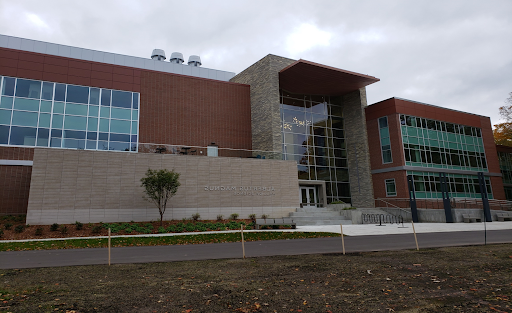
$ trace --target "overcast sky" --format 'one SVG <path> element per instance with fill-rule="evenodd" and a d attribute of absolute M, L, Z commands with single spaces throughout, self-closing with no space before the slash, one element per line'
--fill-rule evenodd
<path fill-rule="evenodd" d="M 394 96 L 454 109 L 490 116 L 494 124 L 500 121 L 498 110 L 512 91 L 512 0 L 403 0 L 263 1 L 224 1 L 220 0 L 170 1 L 128 1 L 93 0 L 81 1 L 0 0 L 0 33 L 8 35 L 104 51 L 149 58 L 153 48 L 163 48 L 168 56 L 174 51 L 182 52 L 187 60 L 190 54 L 199 54 L 205 67 L 230 71 L 238 73 L 269 53 L 296 59 L 302 59 L 378 77 L 381 81 L 367 87 L 368 104 L 374 103 Z"/>

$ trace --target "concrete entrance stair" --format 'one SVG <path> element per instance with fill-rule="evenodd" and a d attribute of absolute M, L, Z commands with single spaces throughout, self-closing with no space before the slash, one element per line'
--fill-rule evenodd
<path fill-rule="evenodd" d="M 352 224 L 351 218 L 346 216 L 342 215 L 339 210 L 332 208 L 322 208 L 298 208 L 296 212 L 289 213 L 289 216 L 296 222 L 297 226 L 316 225 L 348 225 Z"/>

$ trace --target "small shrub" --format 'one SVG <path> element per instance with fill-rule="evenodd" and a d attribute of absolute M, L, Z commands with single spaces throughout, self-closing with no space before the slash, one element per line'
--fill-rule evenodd
<path fill-rule="evenodd" d="M 192 214 L 192 220 L 197 221 L 200 219 L 200 214 L 198 213 L 194 213 L 196 214 Z"/>
<path fill-rule="evenodd" d="M 272 229 L 279 229 L 280 226 L 278 225 L 272 225 Z"/>
<path fill-rule="evenodd" d="M 190 223 L 188 223 L 185 228 L 187 232 L 192 232 L 196 230 L 196 226 L 194 224 Z"/>
<path fill-rule="evenodd" d="M 166 233 L 167 232 L 165 228 L 161 226 L 157 229 L 157 232 L 161 234 L 162 233 Z"/>
<path fill-rule="evenodd" d="M 4 226 L 6 230 L 10 230 L 12 228 L 13 224 L 11 223 L 5 223 Z"/>
<path fill-rule="evenodd" d="M 170 225 L 167 229 L 166 231 L 170 233 L 176 232 L 176 226 L 174 225 Z"/>
<path fill-rule="evenodd" d="M 91 232 L 95 234 L 97 234 L 101 233 L 102 227 L 103 226 L 98 225 L 93 227 Z"/>
<path fill-rule="evenodd" d="M 123 231 L 125 231 L 125 233 L 132 233 L 132 229 L 131 228 L 127 228 Z"/>
<path fill-rule="evenodd" d="M 249 216 L 248 216 L 250 220 L 255 221 L 256 217 L 256 214 L 249 214 Z"/>
<path fill-rule="evenodd" d="M 230 223 L 228 226 L 229 229 L 231 230 L 235 230 L 240 228 L 239 224 L 235 223 Z"/>
<path fill-rule="evenodd" d="M 218 215 L 217 216 L 217 221 L 222 221 L 223 220 L 223 216 L 224 215 L 220 214 Z"/>
<path fill-rule="evenodd" d="M 15 232 L 18 233 L 22 233 L 24 231 L 25 227 L 25 225 L 17 225 L 15 228 Z"/>
<path fill-rule="evenodd" d="M 345 207 L 347 208 L 343 208 L 343 210 L 355 210 L 358 208 L 352 207 Z"/>
<path fill-rule="evenodd" d="M 265 214 L 263 214 L 261 215 L 261 219 L 262 219 L 266 220 L 269 216 Z"/>
<path fill-rule="evenodd" d="M 219 227 L 220 232 L 221 231 L 225 231 L 226 229 L 226 228 L 225 224 L 221 224 L 223 225 Z"/>
<path fill-rule="evenodd" d="M 332 201 L 331 204 L 344 204 L 346 203 L 340 200 L 335 200 L 337 201 Z"/>
<path fill-rule="evenodd" d="M 75 225 L 76 230 L 82 230 L 83 228 L 83 223 L 77 221 L 76 220 Z"/>
<path fill-rule="evenodd" d="M 43 228 L 39 227 L 35 230 L 35 235 L 37 236 L 41 236 L 43 233 Z"/>
<path fill-rule="evenodd" d="M 59 227 L 59 224 L 57 223 L 55 223 L 51 225 L 50 228 L 51 231 L 57 231 Z"/>
<path fill-rule="evenodd" d="M 19 215 L 17 216 L 16 216 L 14 220 L 17 222 L 24 222 L 26 217 L 26 215 Z"/>
<path fill-rule="evenodd" d="M 232 220 L 234 220 L 238 219 L 239 215 L 238 213 L 232 213 L 230 216 L 231 221 Z"/>
<path fill-rule="evenodd" d="M 67 226 L 63 225 L 61 225 L 60 228 L 60 232 L 63 234 L 67 234 L 68 230 Z"/>

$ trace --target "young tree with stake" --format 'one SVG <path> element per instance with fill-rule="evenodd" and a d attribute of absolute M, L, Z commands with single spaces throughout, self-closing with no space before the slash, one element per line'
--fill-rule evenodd
<path fill-rule="evenodd" d="M 175 195 L 180 185 L 181 185 L 179 181 L 180 173 L 175 172 L 174 170 L 168 171 L 167 169 L 157 170 L 148 169 L 145 177 L 141 178 L 141 186 L 144 187 L 144 191 L 147 197 L 143 197 L 147 200 L 154 203 L 158 207 L 160 216 L 160 225 L 163 226 L 163 216 L 165 212 L 168 200 Z"/>

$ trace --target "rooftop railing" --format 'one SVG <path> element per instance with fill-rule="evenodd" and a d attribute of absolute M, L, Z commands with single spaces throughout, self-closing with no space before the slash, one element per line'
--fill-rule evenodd
<path fill-rule="evenodd" d="M 277 151 L 250 150 L 244 149 L 240 149 L 222 148 L 214 146 L 204 147 L 198 146 L 176 145 L 157 144 L 149 143 L 139 143 L 138 148 L 138 153 L 153 153 L 168 154 L 183 155 L 206 156 L 232 157 L 239 158 L 271 159 L 276 160 L 282 160 L 282 153 Z"/>

